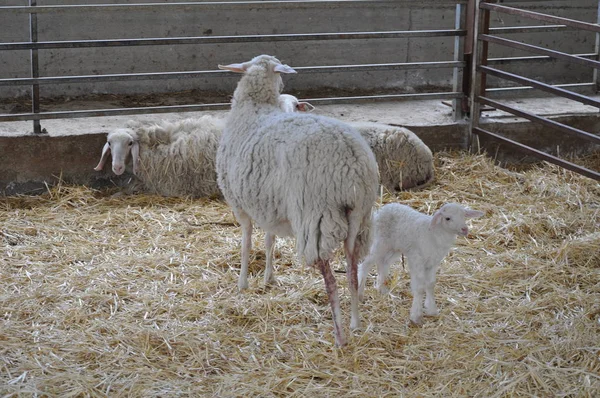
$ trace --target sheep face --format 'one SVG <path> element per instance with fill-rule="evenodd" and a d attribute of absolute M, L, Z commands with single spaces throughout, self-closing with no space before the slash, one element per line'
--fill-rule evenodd
<path fill-rule="evenodd" d="M 119 129 L 108 134 L 106 143 L 103 149 L 100 161 L 94 170 L 99 171 L 103 169 L 109 154 L 112 155 L 112 170 L 115 175 L 122 175 L 125 170 L 127 157 L 131 153 L 133 161 L 133 170 L 134 174 L 137 174 L 137 165 L 139 154 L 139 143 L 133 138 L 135 133 L 130 129 Z"/>
<path fill-rule="evenodd" d="M 467 219 L 481 217 L 484 213 L 480 211 L 465 208 L 455 203 L 447 203 L 438 210 L 434 215 L 431 222 L 431 228 L 440 228 L 449 233 L 461 236 L 467 236 L 469 231 L 466 222 Z"/>

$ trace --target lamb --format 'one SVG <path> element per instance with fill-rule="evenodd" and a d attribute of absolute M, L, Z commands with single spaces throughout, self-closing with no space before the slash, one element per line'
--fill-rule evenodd
<path fill-rule="evenodd" d="M 378 266 L 377 288 L 381 294 L 387 294 L 389 290 L 386 284 L 390 265 L 398 260 L 402 254 L 406 257 L 410 272 L 410 278 L 413 300 L 410 315 L 411 322 L 418 326 L 423 323 L 423 295 L 425 291 L 425 315 L 436 316 L 439 312 L 435 303 L 434 290 L 436 274 L 442 260 L 448 253 L 455 241 L 457 235 L 467 236 L 469 232 L 465 219 L 480 217 L 485 213 L 465 208 L 455 203 L 446 203 L 432 216 L 421 213 L 405 205 L 392 203 L 384 206 L 373 215 L 373 241 L 369 254 L 360 266 L 358 271 L 360 300 L 363 299 L 366 277 L 374 263 Z"/>
<path fill-rule="evenodd" d="M 409 130 L 402 127 L 370 122 L 353 122 L 348 124 L 357 129 L 370 146 L 376 158 L 379 168 L 381 185 L 391 192 L 398 190 L 417 190 L 427 187 L 434 179 L 434 171 L 433 156 L 431 150 L 424 144 L 422 140 Z M 300 101 L 294 96 L 283 93 L 280 97 L 280 104 L 287 112 L 304 112 L 311 111 L 315 108 L 309 103 Z"/>
<path fill-rule="evenodd" d="M 127 158 L 131 154 L 133 166 L 133 172 L 138 178 L 141 189 L 147 192 L 167 196 L 218 197 L 220 193 L 216 180 L 215 158 L 219 140 L 224 123 L 221 119 L 208 115 L 195 119 L 186 119 L 174 122 L 165 121 L 150 125 L 137 122 L 129 122 L 127 128 L 117 129 L 108 134 L 106 143 L 103 148 L 101 158 L 94 170 L 99 171 L 103 169 L 109 154 L 112 154 L 112 170 L 117 175 L 124 174 Z"/>
<path fill-rule="evenodd" d="M 279 108 L 279 94 L 283 84 L 279 73 L 296 73 L 293 69 L 272 56 L 260 55 L 247 62 L 222 66 L 218 68 L 244 74 L 237 86 L 217 153 L 217 173 L 219 187 L 242 227 L 242 259 L 238 288 L 248 288 L 247 275 L 253 222 L 270 236 L 295 236 L 297 253 L 309 265 L 318 266 L 323 276 L 332 312 L 336 345 L 343 346 L 346 342 L 341 325 L 341 312 L 336 281 L 330 266 L 330 258 L 340 241 L 344 241 L 351 301 L 351 329 L 359 328 L 357 264 L 366 253 L 370 237 L 370 212 L 376 198 L 377 184 L 377 165 L 374 156 L 366 143 L 353 128 L 335 119 L 304 113 L 287 113 Z"/>

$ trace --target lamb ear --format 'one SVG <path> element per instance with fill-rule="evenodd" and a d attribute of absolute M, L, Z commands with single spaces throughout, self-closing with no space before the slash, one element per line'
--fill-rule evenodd
<path fill-rule="evenodd" d="M 280 73 L 286 73 L 290 74 L 297 73 L 294 69 L 287 65 L 283 64 L 279 64 L 274 67 L 274 71 Z"/>
<path fill-rule="evenodd" d="M 222 70 L 228 70 L 232 72 L 239 73 L 245 73 L 247 67 L 242 63 L 233 63 L 235 64 L 223 65 L 218 64 L 218 68 Z"/>
<path fill-rule="evenodd" d="M 110 153 L 110 146 L 108 142 L 104 145 L 101 156 L 101 158 L 98 164 L 94 169 L 96 171 L 101 171 L 103 168 L 107 160 Z"/>
<path fill-rule="evenodd" d="M 134 141 L 131 150 L 132 159 L 133 163 L 133 171 L 134 175 L 137 175 L 139 158 L 139 143 L 136 141 Z"/>
<path fill-rule="evenodd" d="M 468 218 L 477 218 L 481 217 L 486 213 L 477 210 L 467 209 L 466 208 L 465 217 Z"/>
<path fill-rule="evenodd" d="M 433 216 L 432 220 L 431 221 L 430 227 L 432 227 L 440 223 L 442 218 L 442 213 L 439 209 Z"/>
<path fill-rule="evenodd" d="M 298 102 L 297 106 L 297 110 L 301 112 L 312 112 L 315 108 L 313 105 L 308 102 Z"/>

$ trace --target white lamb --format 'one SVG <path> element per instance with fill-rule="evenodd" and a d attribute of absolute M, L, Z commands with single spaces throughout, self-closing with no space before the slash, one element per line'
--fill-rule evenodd
<path fill-rule="evenodd" d="M 367 144 L 354 129 L 334 119 L 303 113 L 285 113 L 279 106 L 279 95 L 283 84 L 279 73 L 296 73 L 293 69 L 271 56 L 260 55 L 248 62 L 223 66 L 218 68 L 244 74 L 234 93 L 232 105 L 217 153 L 217 171 L 219 187 L 242 227 L 242 261 L 238 288 L 247 289 L 248 264 L 253 221 L 269 235 L 295 236 L 297 253 L 310 265 L 318 266 L 323 276 L 333 316 L 336 344 L 340 346 L 346 343 L 340 320 L 340 305 L 335 278 L 328 262 L 340 241 L 344 241 L 351 298 L 351 328 L 359 328 L 357 264 L 368 250 L 371 208 L 376 198 L 377 184 L 377 163 Z"/>
<path fill-rule="evenodd" d="M 367 275 L 374 264 L 378 265 L 377 288 L 381 294 L 387 294 L 389 290 L 386 284 L 390 266 L 399 259 L 402 254 L 406 257 L 409 266 L 413 299 L 410 315 L 410 320 L 417 325 L 423 324 L 423 296 L 425 292 L 425 315 L 436 316 L 438 311 L 435 301 L 434 292 L 437 271 L 443 258 L 447 255 L 454 243 L 457 235 L 467 236 L 469 231 L 465 221 L 470 218 L 481 217 L 484 213 L 466 208 L 454 203 L 445 204 L 432 216 L 421 213 L 405 205 L 393 203 L 383 206 L 373 217 L 373 241 L 369 254 L 359 268 L 359 296 L 362 301 Z"/>
<path fill-rule="evenodd" d="M 174 122 L 163 121 L 157 124 L 147 124 L 136 122 L 130 122 L 127 128 L 118 129 L 108 134 L 99 163 L 94 170 L 99 171 L 103 169 L 109 154 L 112 154 L 112 170 L 117 176 L 124 173 L 128 157 L 131 153 L 134 174 L 138 177 L 140 188 L 146 192 L 167 196 L 215 197 L 220 195 L 216 179 L 215 161 L 217 148 L 224 122 L 223 120 L 208 115 L 195 119 L 186 119 Z"/>
<path fill-rule="evenodd" d="M 396 190 L 421 189 L 430 184 L 434 178 L 434 169 L 433 156 L 431 151 L 418 136 L 406 128 L 379 123 L 365 122 L 352 122 L 348 124 L 357 129 L 370 146 L 377 160 L 380 176 L 380 183 L 388 190 L 392 192 Z M 299 101 L 294 95 L 282 94 L 280 98 L 280 104 L 283 109 L 289 112 L 304 112 L 311 111 L 315 108 L 309 102 Z"/>

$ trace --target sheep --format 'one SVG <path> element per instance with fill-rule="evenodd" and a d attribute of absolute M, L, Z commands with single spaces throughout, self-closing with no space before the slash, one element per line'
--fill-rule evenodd
<path fill-rule="evenodd" d="M 352 122 L 347 123 L 356 129 L 367 142 L 375 155 L 379 168 L 381 185 L 391 192 L 398 190 L 417 190 L 427 187 L 434 179 L 434 168 L 432 151 L 415 134 L 406 128 L 378 123 L 366 122 Z M 315 108 L 308 102 L 299 101 L 294 95 L 282 94 L 280 98 L 280 106 L 288 112 L 296 111 L 303 112 L 311 111 Z"/>
<path fill-rule="evenodd" d="M 232 104 L 217 152 L 217 174 L 219 187 L 242 228 L 242 257 L 238 288 L 242 290 L 247 288 L 248 263 L 253 222 L 270 236 L 295 236 L 297 254 L 308 264 L 319 268 L 323 276 L 333 317 L 336 346 L 345 346 L 346 341 L 341 325 L 341 312 L 336 281 L 330 266 L 330 258 L 340 241 L 344 241 L 351 301 L 351 329 L 359 328 L 357 264 L 366 253 L 370 237 L 370 212 L 376 197 L 378 172 L 375 158 L 364 139 L 351 127 L 335 119 L 304 113 L 285 113 L 279 106 L 279 94 L 283 84 L 280 73 L 295 73 L 295 70 L 269 55 L 260 55 L 247 62 L 222 66 L 218 68 L 244 74 L 234 91 Z"/>
<path fill-rule="evenodd" d="M 417 326 L 423 323 L 422 295 L 425 291 L 425 315 L 436 316 L 439 312 L 435 303 L 434 290 L 436 274 L 442 260 L 455 242 L 457 235 L 467 236 L 469 230 L 464 220 L 483 216 L 483 212 L 466 208 L 454 203 L 446 203 L 432 216 L 421 213 L 405 205 L 392 203 L 384 206 L 373 215 L 373 241 L 368 255 L 359 266 L 358 276 L 359 280 L 359 297 L 362 302 L 366 278 L 373 264 L 378 265 L 377 288 L 381 294 L 388 294 L 387 280 L 390 265 L 398 260 L 402 254 L 406 257 L 410 272 L 410 278 L 413 300 L 410 312 L 410 321 Z"/>
<path fill-rule="evenodd" d="M 109 154 L 112 154 L 112 171 L 117 175 L 121 175 L 125 172 L 126 160 L 131 153 L 133 173 L 137 176 L 142 189 L 147 192 L 168 196 L 219 197 L 220 193 L 216 180 L 215 157 L 224 121 L 218 118 L 207 115 L 196 119 L 191 118 L 173 122 L 163 121 L 157 124 L 146 124 L 130 121 L 127 128 L 116 129 L 108 134 L 106 143 L 103 148 L 101 158 L 94 170 L 99 171 L 103 169 Z"/>

